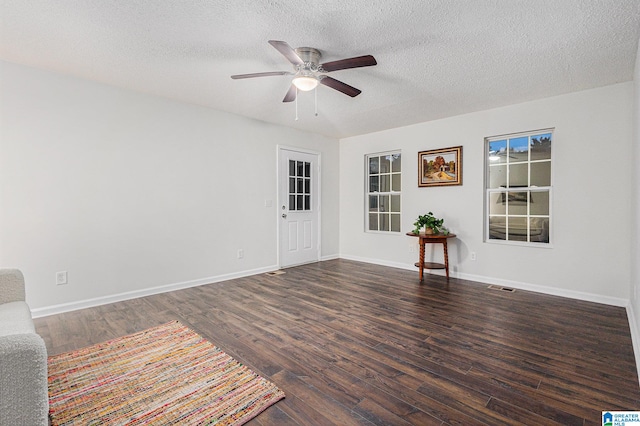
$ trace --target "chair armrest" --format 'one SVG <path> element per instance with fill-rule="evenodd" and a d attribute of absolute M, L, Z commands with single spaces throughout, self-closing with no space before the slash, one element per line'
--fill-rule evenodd
<path fill-rule="evenodd" d="M 47 355 L 45 343 L 40 336 L 35 333 L 27 333 L 4 336 L 0 337 L 0 425 L 23 425 L 46 426 L 48 422 L 49 403 L 48 398 L 48 382 Z"/>
<path fill-rule="evenodd" d="M 25 301 L 26 299 L 24 277 L 20 270 L 16 269 L 0 269 L 0 304 L 5 303 L 19 301 Z"/>

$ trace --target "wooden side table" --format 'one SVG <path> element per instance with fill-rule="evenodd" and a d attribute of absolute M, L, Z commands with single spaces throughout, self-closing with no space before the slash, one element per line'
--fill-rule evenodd
<path fill-rule="evenodd" d="M 419 238 L 420 252 L 419 262 L 415 265 L 419 268 L 419 274 L 420 282 L 423 282 L 423 273 L 425 268 L 430 269 L 445 269 L 447 279 L 449 279 L 449 271 L 448 256 L 447 239 L 456 237 L 456 235 L 451 233 L 446 235 L 442 234 L 426 234 L 422 232 L 419 235 L 409 231 L 406 235 Z M 444 264 L 431 262 L 425 262 L 425 245 L 428 243 L 440 243 L 443 245 L 444 257 Z"/>

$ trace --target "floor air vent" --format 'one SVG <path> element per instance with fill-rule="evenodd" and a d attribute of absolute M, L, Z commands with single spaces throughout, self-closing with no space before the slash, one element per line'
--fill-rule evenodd
<path fill-rule="evenodd" d="M 515 289 L 496 285 L 489 285 L 488 288 L 493 290 L 497 290 L 509 292 L 515 292 Z"/>
<path fill-rule="evenodd" d="M 278 271 L 273 271 L 266 273 L 266 275 L 273 276 L 285 274 L 286 272 L 282 270 L 276 270 Z"/>

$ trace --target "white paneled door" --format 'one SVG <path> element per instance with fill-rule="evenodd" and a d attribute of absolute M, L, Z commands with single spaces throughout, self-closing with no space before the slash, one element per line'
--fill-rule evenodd
<path fill-rule="evenodd" d="M 280 268 L 319 261 L 319 219 L 320 201 L 318 180 L 319 176 L 319 154 L 303 152 L 279 148 L 279 204 L 278 208 L 279 218 L 279 258 Z"/>

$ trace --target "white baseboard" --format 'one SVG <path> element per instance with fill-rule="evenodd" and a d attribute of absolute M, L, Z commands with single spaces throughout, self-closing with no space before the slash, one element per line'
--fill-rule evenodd
<path fill-rule="evenodd" d="M 629 299 L 618 298 L 595 294 L 540 285 L 509 280 L 495 278 L 475 275 L 462 273 L 457 273 L 456 277 L 462 279 L 490 284 L 497 284 L 503 286 L 550 295 L 563 297 L 613 306 L 621 307 L 625 307 L 629 304 Z"/>
<path fill-rule="evenodd" d="M 638 328 L 638 320 L 634 311 L 633 306 L 630 302 L 626 308 L 630 329 L 633 347 L 636 364 L 637 371 L 639 378 L 639 385 L 640 383 L 640 331 Z"/>
<path fill-rule="evenodd" d="M 320 261 L 325 261 L 339 259 L 339 255 L 335 254 L 331 255 L 321 256 Z"/>
<path fill-rule="evenodd" d="M 563 297 L 620 307 L 627 307 L 629 303 L 629 299 L 618 298 L 588 293 L 545 286 L 522 282 L 497 278 L 450 271 L 450 276 L 456 278 L 489 284 L 495 284 L 503 286 L 550 295 Z M 344 259 L 357 261 L 408 270 L 418 271 L 414 264 L 410 264 L 346 255 L 339 256 Z M 428 271 L 432 274 L 444 276 L 445 272 L 441 270 Z"/>
<path fill-rule="evenodd" d="M 128 300 L 146 296 L 168 292 L 202 285 L 209 284 L 270 272 L 278 269 L 277 265 L 234 273 L 171 284 L 133 291 L 67 303 L 38 308 L 32 310 L 32 317 L 37 318 L 72 311 Z"/>
<path fill-rule="evenodd" d="M 385 266 L 414 271 L 418 271 L 414 264 L 408 264 L 397 262 L 393 262 L 385 260 L 377 259 L 365 258 L 356 256 L 346 255 L 340 255 L 339 258 L 343 259 L 356 261 L 366 263 L 374 264 L 382 266 Z"/>
<path fill-rule="evenodd" d="M 208 284 L 264 273 L 278 269 L 277 264 L 267 267 L 184 282 L 177 283 L 145 289 L 111 295 L 74 302 L 33 309 L 31 314 L 35 317 L 40 317 L 102 305 L 176 290 Z M 593 302 L 622 307 L 628 307 L 630 301 L 626 299 L 609 297 L 605 296 L 550 287 L 527 283 L 449 271 L 451 276 L 457 278 L 484 283 L 493 284 L 546 294 Z M 347 255 L 332 255 L 322 257 L 321 262 L 340 258 L 408 270 L 416 271 L 416 265 Z M 444 275 L 444 271 L 437 270 L 429 272 L 438 275 Z"/>

